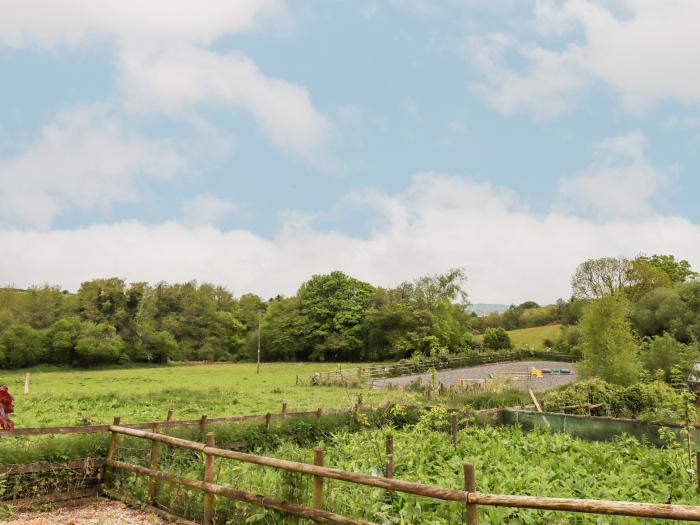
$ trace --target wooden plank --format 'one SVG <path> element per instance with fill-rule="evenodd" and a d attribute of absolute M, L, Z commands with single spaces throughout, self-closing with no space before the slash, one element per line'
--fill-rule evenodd
<path fill-rule="evenodd" d="M 149 468 L 156 469 L 157 465 L 160 443 L 156 441 L 152 441 L 151 446 L 149 462 Z M 151 505 L 155 501 L 157 493 L 157 478 L 150 478 L 148 486 L 148 501 Z M 151 431 L 156 434 L 159 433 L 159 424 L 157 423 L 153 423 Z"/>
<path fill-rule="evenodd" d="M 0 466 L 0 475 L 6 475 L 42 472 L 50 472 L 54 471 L 93 468 L 98 468 L 104 464 L 104 458 L 86 458 L 62 463 L 34 463 L 14 465 L 6 465 Z"/>
<path fill-rule="evenodd" d="M 56 503 L 88 498 L 96 498 L 98 495 L 98 487 L 89 488 L 64 492 L 58 492 L 46 495 L 31 496 L 26 498 L 21 498 L 13 500 L 4 500 L 4 502 L 12 505 L 13 510 L 19 510 L 31 508 L 41 504 L 52 503 Z"/>
<path fill-rule="evenodd" d="M 323 494 L 324 478 L 321 476 L 314 476 L 313 483 L 313 507 L 317 509 L 323 509 Z M 324 460 L 324 452 L 322 448 L 315 448 L 314 453 L 314 464 L 318 466 L 323 466 Z"/>
<path fill-rule="evenodd" d="M 472 493 L 476 492 L 476 482 L 474 464 L 464 464 L 464 473 L 465 491 Z M 467 525 L 477 525 L 478 521 L 478 506 L 474 503 L 467 503 L 466 508 L 466 521 Z"/>
<path fill-rule="evenodd" d="M 528 388 L 528 392 L 539 413 L 543 413 L 543 411 L 532 389 Z"/>
<path fill-rule="evenodd" d="M 149 476 L 153 475 L 165 481 L 182 484 L 209 493 L 265 507 L 322 523 L 327 523 L 345 525 L 378 525 L 370 522 L 296 504 L 283 502 L 275 499 L 215 484 L 183 477 L 160 471 L 153 471 L 147 468 L 118 461 L 110 461 L 109 466 L 115 468 Z"/>

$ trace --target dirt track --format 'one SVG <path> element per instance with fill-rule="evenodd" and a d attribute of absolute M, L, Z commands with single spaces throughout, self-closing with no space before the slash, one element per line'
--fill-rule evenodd
<path fill-rule="evenodd" d="M 528 383 L 527 375 L 532 367 L 540 369 L 546 368 L 553 369 L 567 368 L 571 370 L 571 374 L 545 374 L 543 378 L 532 378 L 529 385 L 536 391 L 543 391 L 562 385 L 570 383 L 576 380 L 576 374 L 571 363 L 555 361 L 520 361 L 518 362 L 509 362 L 488 364 L 471 367 L 447 370 L 437 372 L 437 381 L 447 386 L 458 384 L 460 379 L 486 379 L 492 376 L 496 378 L 512 377 L 516 388 L 526 391 Z M 389 383 L 401 387 L 420 377 L 425 384 L 431 380 L 431 373 L 424 373 L 384 379 L 374 380 L 373 387 L 380 388 Z"/>

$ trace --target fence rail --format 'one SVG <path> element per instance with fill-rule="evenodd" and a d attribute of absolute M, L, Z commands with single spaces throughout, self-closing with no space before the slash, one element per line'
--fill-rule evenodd
<path fill-rule="evenodd" d="M 223 449 L 210 445 L 156 433 L 115 425 L 109 427 L 113 437 L 120 434 L 202 452 L 206 458 L 224 458 L 313 476 L 317 479 L 333 479 L 382 489 L 466 504 L 468 508 L 467 523 L 473 525 L 477 522 L 476 505 L 511 507 L 584 513 L 694 521 L 700 521 L 700 507 L 694 506 L 549 497 L 491 494 L 476 491 L 473 465 L 465 465 L 465 485 L 470 490 L 459 490 L 335 469 L 316 464 L 309 464 Z M 196 480 L 159 471 L 153 461 L 148 468 L 113 460 L 114 447 L 110 447 L 105 465 L 112 468 L 141 474 L 198 489 L 207 494 L 214 494 L 304 517 L 323 523 L 361 524 L 370 525 L 370 522 L 332 513 L 323 509 L 323 485 L 314 483 L 314 508 L 284 502 L 215 484 L 213 479 L 205 481 Z M 210 525 L 207 516 L 203 523 Z M 208 442 L 213 443 L 212 433 Z"/>
<path fill-rule="evenodd" d="M 424 373 L 433 368 L 437 370 L 457 368 L 467 366 L 476 366 L 482 364 L 516 361 L 527 359 L 543 359 L 570 362 L 575 361 L 575 357 L 569 354 L 540 351 L 523 350 L 501 352 L 450 357 L 425 359 L 417 362 L 412 362 L 349 368 L 344 369 L 340 368 L 334 371 L 316 372 L 311 377 L 311 383 L 324 385 L 352 383 L 397 376 Z"/>

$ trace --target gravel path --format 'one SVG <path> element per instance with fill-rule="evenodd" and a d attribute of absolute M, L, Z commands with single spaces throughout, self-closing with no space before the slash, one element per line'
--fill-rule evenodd
<path fill-rule="evenodd" d="M 120 502 L 101 499 L 87 502 L 83 505 L 71 507 L 55 507 L 51 511 L 37 512 L 23 512 L 12 515 L 8 520 L 2 521 L 3 525 L 172 525 L 172 524 L 152 514 L 131 508 Z"/>
<path fill-rule="evenodd" d="M 517 362 L 510 362 L 487 364 L 477 366 L 447 370 L 437 371 L 437 381 L 447 386 L 458 384 L 460 379 L 487 379 L 491 373 L 495 378 L 513 377 L 515 387 L 522 391 L 527 391 L 527 374 L 532 367 L 540 369 L 546 368 L 553 369 L 569 368 L 572 374 L 545 374 L 543 378 L 532 378 L 530 385 L 535 391 L 542 391 L 576 381 L 576 374 L 571 363 L 555 361 L 519 361 Z M 420 377 L 425 384 L 431 380 L 431 373 L 424 373 L 397 377 L 374 380 L 373 387 L 380 388 L 390 384 L 401 387 Z"/>

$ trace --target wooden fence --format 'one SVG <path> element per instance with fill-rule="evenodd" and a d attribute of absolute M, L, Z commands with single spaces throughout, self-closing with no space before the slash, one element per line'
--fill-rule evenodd
<path fill-rule="evenodd" d="M 700 507 L 695 506 L 531 496 L 491 494 L 476 491 L 474 465 L 464 464 L 465 490 L 459 490 L 400 480 L 392 478 L 394 457 L 393 440 L 387 439 L 387 455 L 389 459 L 384 476 L 375 476 L 323 466 L 323 449 L 316 449 L 314 465 L 217 448 L 214 433 L 208 433 L 204 443 L 186 440 L 159 433 L 156 424 L 150 432 L 113 424 L 109 429 L 112 435 L 105 465 L 110 468 L 149 476 L 149 497 L 155 495 L 157 482 L 161 480 L 201 490 L 206 495 L 202 524 L 209 525 L 215 522 L 216 495 L 245 502 L 323 523 L 373 525 L 368 521 L 338 514 L 325 510 L 323 497 L 324 479 L 332 479 L 387 490 L 465 504 L 467 508 L 465 518 L 467 525 L 475 525 L 478 519 L 477 506 L 482 505 L 648 518 L 700 521 Z M 214 458 L 234 460 L 313 476 L 313 507 L 295 504 L 221 485 L 215 482 Z M 161 471 L 156 468 L 160 443 L 201 452 L 205 458 L 204 480 L 197 480 Z M 152 444 L 149 468 L 113 460 L 118 434 L 149 440 Z"/>
<path fill-rule="evenodd" d="M 514 361 L 526 359 L 543 359 L 570 362 L 575 360 L 574 355 L 540 351 L 518 350 L 514 351 L 449 357 L 445 358 L 432 358 L 414 362 L 410 362 L 343 369 L 339 367 L 334 371 L 317 372 L 312 375 L 310 380 L 312 384 L 326 385 L 341 384 L 350 384 L 354 382 L 364 382 L 376 379 L 424 373 L 433 368 L 437 370 L 449 369 L 484 364 Z"/>

